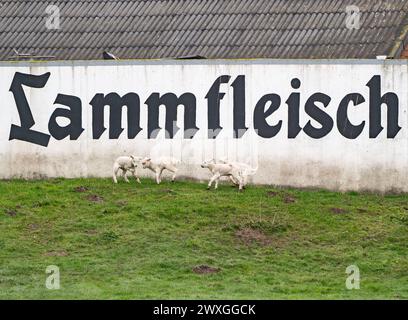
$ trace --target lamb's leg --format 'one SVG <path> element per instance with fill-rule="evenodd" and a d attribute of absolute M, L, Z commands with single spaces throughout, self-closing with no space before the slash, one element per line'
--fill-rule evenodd
<path fill-rule="evenodd" d="M 242 191 L 243 187 L 243 180 L 245 180 L 241 177 L 240 176 L 239 183 L 239 191 Z"/>
<path fill-rule="evenodd" d="M 207 190 L 208 189 L 210 189 L 212 184 L 215 180 L 219 178 L 219 173 L 218 175 L 217 173 L 213 175 L 210 180 L 208 184 Z"/>
<path fill-rule="evenodd" d="M 127 173 L 128 173 L 126 169 L 122 169 L 123 171 L 123 176 L 124 180 L 128 183 L 130 182 L 127 177 Z"/>
<path fill-rule="evenodd" d="M 116 162 L 113 167 L 113 182 L 117 184 L 117 175 L 120 168 L 118 164 Z"/>
<path fill-rule="evenodd" d="M 233 174 L 234 175 L 234 179 L 238 182 L 239 190 L 240 191 L 242 190 L 243 186 L 243 180 L 244 180 L 242 176 L 239 174 L 235 174 L 237 173 Z"/>
<path fill-rule="evenodd" d="M 234 185 L 234 186 L 238 186 L 239 185 L 239 181 L 238 183 L 232 175 L 229 176 L 229 177 L 231 181 Z"/>
<path fill-rule="evenodd" d="M 164 169 L 164 168 L 161 168 L 160 171 L 159 176 L 160 182 L 160 184 L 162 180 L 162 176 Z"/>
<path fill-rule="evenodd" d="M 129 170 L 134 178 L 135 178 L 138 183 L 140 183 L 140 181 L 136 173 L 136 168 L 132 167 L 134 168 L 129 169 Z"/>
<path fill-rule="evenodd" d="M 161 182 L 161 176 L 164 169 L 162 168 L 158 169 L 156 169 L 156 180 L 157 184 L 160 184 Z"/>
<path fill-rule="evenodd" d="M 218 189 L 219 176 L 215 181 L 215 189 Z"/>
<path fill-rule="evenodd" d="M 133 175 L 138 183 L 140 184 L 141 182 L 138 176 L 137 177 L 136 169 L 134 168 L 130 171 L 132 171 Z"/>
<path fill-rule="evenodd" d="M 244 175 L 243 180 L 243 187 L 244 189 L 247 184 L 248 182 L 248 175 Z"/>
<path fill-rule="evenodd" d="M 173 173 L 171 181 L 174 182 L 175 180 L 176 174 L 178 170 L 175 166 L 171 165 L 169 165 L 165 168 L 168 170 Z"/>

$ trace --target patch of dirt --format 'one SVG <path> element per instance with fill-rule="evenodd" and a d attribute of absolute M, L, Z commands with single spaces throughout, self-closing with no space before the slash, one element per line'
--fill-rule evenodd
<path fill-rule="evenodd" d="M 61 257 L 66 256 L 69 254 L 64 250 L 58 250 L 56 251 L 49 251 L 44 254 L 46 256 L 54 256 Z"/>
<path fill-rule="evenodd" d="M 129 203 L 125 200 L 120 200 L 116 202 L 117 205 L 121 207 L 125 206 Z"/>
<path fill-rule="evenodd" d="M 29 224 L 28 227 L 30 230 L 37 230 L 39 227 L 39 225 L 37 224 Z"/>
<path fill-rule="evenodd" d="M 294 197 L 290 195 L 286 194 L 283 198 L 283 202 L 286 203 L 292 203 L 296 202 L 296 201 L 295 197 Z"/>
<path fill-rule="evenodd" d="M 193 268 L 192 271 L 197 274 L 208 274 L 217 273 L 221 270 L 220 268 L 212 267 L 205 265 L 200 265 Z"/>
<path fill-rule="evenodd" d="M 367 211 L 367 210 L 363 208 L 359 208 L 356 210 L 360 213 L 366 213 Z"/>
<path fill-rule="evenodd" d="M 79 187 L 75 187 L 74 190 L 76 192 L 80 192 L 80 193 L 89 191 L 89 188 L 84 186 L 77 186 Z"/>
<path fill-rule="evenodd" d="M 334 214 L 344 214 L 348 213 L 348 211 L 344 209 L 335 207 L 331 208 L 330 211 Z"/>
<path fill-rule="evenodd" d="M 266 192 L 267 196 L 272 197 L 274 197 L 278 195 L 278 192 L 274 191 L 268 191 Z"/>
<path fill-rule="evenodd" d="M 101 202 L 103 202 L 103 198 L 102 197 L 95 194 L 91 194 L 93 195 L 88 195 L 86 198 L 88 201 L 100 203 Z"/>
<path fill-rule="evenodd" d="M 15 216 L 17 215 L 17 211 L 15 210 L 10 209 L 6 209 L 5 212 L 7 215 L 11 216 Z"/>
<path fill-rule="evenodd" d="M 235 236 L 242 242 L 247 245 L 254 244 L 252 243 L 257 243 L 265 246 L 271 244 L 271 239 L 260 230 L 252 228 L 246 227 L 245 227 L 236 231 Z"/>
<path fill-rule="evenodd" d="M 170 194 L 175 194 L 176 192 L 174 190 L 168 189 L 160 189 L 160 192 Z"/>
<path fill-rule="evenodd" d="M 88 235 L 92 236 L 98 234 L 98 231 L 95 229 L 88 229 L 90 230 L 86 230 L 85 233 Z"/>

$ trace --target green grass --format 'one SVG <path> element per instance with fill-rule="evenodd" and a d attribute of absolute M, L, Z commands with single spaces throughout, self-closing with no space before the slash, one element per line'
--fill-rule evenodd
<path fill-rule="evenodd" d="M 408 195 L 383 195 L 287 189 L 251 185 L 242 193 L 224 183 L 218 190 L 207 191 L 204 184 L 182 181 L 174 183 L 165 180 L 160 186 L 145 178 L 140 186 L 134 182 L 113 185 L 110 179 L 52 179 L 43 181 L 0 181 L 0 299 L 81 299 L 157 299 L 300 299 L 368 299 L 373 298 L 408 299 Z M 47 265 L 57 265 L 60 270 L 61 289 L 51 291 L 45 287 Z M 345 286 L 347 266 L 353 264 L 359 266 L 361 279 L 359 290 L 348 290 Z M 216 273 L 196 274 L 192 268 L 204 265 L 219 269 Z M 89 189 L 83 192 L 74 191 L 79 185 Z"/>

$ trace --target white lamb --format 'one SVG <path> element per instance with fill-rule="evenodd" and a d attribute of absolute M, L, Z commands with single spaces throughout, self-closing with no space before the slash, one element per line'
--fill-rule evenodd
<path fill-rule="evenodd" d="M 248 181 L 248 177 L 253 175 L 257 173 L 258 168 L 259 167 L 253 168 L 249 165 L 245 163 L 237 162 L 233 161 L 229 161 L 226 159 L 221 159 L 219 163 L 230 164 L 239 169 L 241 175 L 243 179 L 242 183 L 243 183 L 244 188 Z M 231 180 L 234 184 L 238 185 L 238 184 L 231 176 Z"/>
<path fill-rule="evenodd" d="M 207 189 L 210 189 L 211 185 L 215 180 L 215 189 L 219 188 L 218 187 L 218 182 L 220 177 L 224 176 L 229 177 L 239 186 L 239 190 L 242 190 L 243 186 L 243 179 L 241 174 L 240 169 L 230 164 L 220 163 L 216 163 L 213 159 L 208 161 L 204 161 L 201 165 L 202 168 L 208 168 L 213 175 L 209 181 Z"/>
<path fill-rule="evenodd" d="M 143 159 L 142 159 L 141 163 L 143 167 L 143 168 L 148 169 L 154 172 L 155 174 L 156 179 L 156 183 L 159 184 L 161 183 L 161 179 L 162 173 L 165 169 L 173 173 L 171 181 L 174 182 L 178 169 L 176 168 L 177 160 L 173 158 L 167 157 L 163 157 L 156 159 L 152 159 L 148 157 L 147 157 Z"/>
<path fill-rule="evenodd" d="M 117 176 L 120 169 L 122 171 L 122 175 L 125 181 L 129 183 L 129 181 L 127 177 L 127 173 L 128 171 L 132 172 L 133 176 L 134 176 L 138 183 L 141 183 L 136 173 L 136 168 L 138 163 L 141 159 L 141 157 L 137 157 L 132 155 L 128 156 L 121 156 L 116 159 L 113 165 L 113 179 L 114 183 L 117 183 Z"/>

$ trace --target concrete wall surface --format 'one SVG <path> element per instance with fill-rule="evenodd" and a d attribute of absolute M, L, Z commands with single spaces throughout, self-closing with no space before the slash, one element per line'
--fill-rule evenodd
<path fill-rule="evenodd" d="M 209 172 L 198 165 L 204 160 L 226 158 L 247 163 L 254 167 L 258 166 L 258 172 L 252 179 L 252 183 L 305 187 L 315 187 L 342 190 L 408 191 L 408 138 L 407 123 L 408 93 L 408 61 L 346 60 L 254 60 L 97 61 L 0 63 L 0 178 L 85 177 L 110 177 L 115 157 L 128 154 L 156 157 L 171 156 L 179 160 L 180 175 L 201 180 L 208 178 Z M 162 129 L 155 138 L 148 139 L 148 117 L 152 109 L 146 101 L 153 96 L 160 97 L 171 92 L 177 97 L 189 92 L 195 99 L 195 116 L 197 131 L 192 139 L 184 138 L 184 110 L 193 106 L 177 107 L 177 125 L 180 129 L 171 140 Z M 121 96 L 133 91 L 139 98 L 140 132 L 133 138 L 128 138 L 128 124 L 137 118 L 134 114 L 128 119 L 127 107 L 122 109 L 122 132 L 118 138 L 109 138 L 111 112 L 108 105 L 103 111 L 105 131 L 97 139 L 93 133 L 96 119 L 91 102 L 98 93 L 102 97 L 114 92 Z M 81 121 L 82 133 L 71 141 L 69 136 L 59 140 L 49 132 L 50 117 L 57 108 L 73 110 L 55 101 L 59 95 L 79 97 Z M 46 146 L 10 136 L 12 125 L 24 127 L 21 117 L 27 115 L 27 110 L 18 110 L 17 105 L 22 93 L 18 88 L 22 88 L 35 123 L 29 128 L 50 137 Z M 217 100 L 219 104 L 219 123 L 222 128 L 216 138 L 208 139 L 209 118 L 216 121 Z M 48 73 L 49 77 L 43 87 L 30 87 L 26 75 L 43 75 Z M 234 138 L 234 117 L 236 127 L 240 126 L 245 109 L 245 127 L 240 138 Z M 165 128 L 167 106 L 161 105 L 159 109 L 159 126 Z M 61 128 L 70 124 L 68 118 L 61 116 L 56 121 Z M 343 102 L 349 93 L 355 93 L 358 101 Z M 139 169 L 141 175 L 152 176 L 147 170 Z M 349 124 L 344 123 L 344 104 Z M 378 134 L 378 121 L 379 117 L 382 129 Z M 219 76 L 229 76 L 223 83 Z M 22 78 L 16 78 L 16 74 L 23 74 Z M 375 88 L 377 80 L 381 89 Z M 300 113 L 297 122 L 296 109 Z M 274 136 L 263 137 L 266 133 Z"/>

